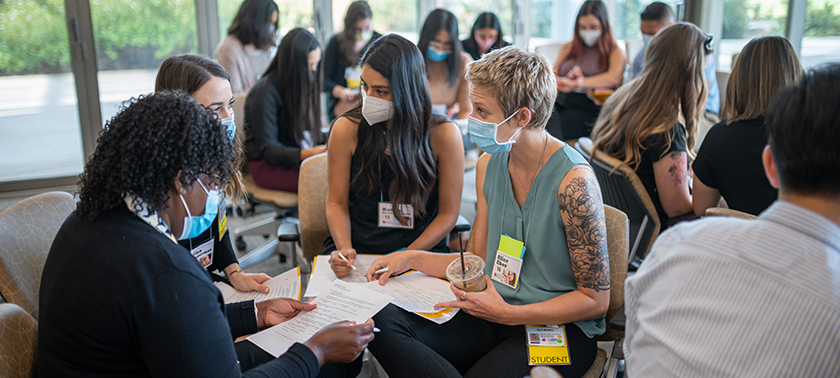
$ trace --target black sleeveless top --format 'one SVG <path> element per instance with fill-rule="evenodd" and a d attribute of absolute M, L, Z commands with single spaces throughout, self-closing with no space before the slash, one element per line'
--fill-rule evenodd
<path fill-rule="evenodd" d="M 416 239 L 420 236 L 437 215 L 439 204 L 438 188 L 436 183 L 432 189 L 427 201 L 424 215 L 414 214 L 414 229 L 388 228 L 378 228 L 379 201 L 390 202 L 388 189 L 395 176 L 383 155 L 379 162 L 380 179 L 382 183 L 382 188 L 374 188 L 368 191 L 368 183 L 364 176 L 360 176 L 351 186 L 348 196 L 348 203 L 351 226 L 352 244 L 358 254 L 385 254 L 406 248 Z M 351 182 L 361 170 L 361 160 L 355 152 L 351 159 L 351 165 L 350 176 Z M 445 240 L 441 240 L 431 250 L 435 251 L 448 252 Z"/>

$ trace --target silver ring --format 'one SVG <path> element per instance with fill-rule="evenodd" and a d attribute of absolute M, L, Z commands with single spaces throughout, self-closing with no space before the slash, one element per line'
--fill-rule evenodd
<path fill-rule="evenodd" d="M 461 301 L 465 301 L 466 299 L 466 297 L 467 293 L 465 292 L 460 298 Z"/>

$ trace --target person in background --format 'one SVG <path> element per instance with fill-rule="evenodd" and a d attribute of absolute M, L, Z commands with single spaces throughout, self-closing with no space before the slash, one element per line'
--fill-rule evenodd
<path fill-rule="evenodd" d="M 469 121 L 469 131 L 479 148 L 487 152 L 480 158 L 476 169 L 477 213 L 474 228 L 474 253 L 486 261 L 486 290 L 466 293 L 452 284 L 451 289 L 457 300 L 438 304 L 435 308 L 458 308 L 463 309 L 446 323 L 438 325 L 393 305 L 388 306 L 376 315 L 375 320 L 381 331 L 369 347 L 390 377 L 523 377 L 530 371 L 525 325 L 563 324 L 572 365 L 554 367 L 566 378 L 580 377 L 592 366 L 597 350 L 595 336 L 603 333 L 610 294 L 610 279 L 604 210 L 596 177 L 584 158 L 571 146 L 549 135 L 544 129 L 556 97 L 556 85 L 548 60 L 541 55 L 513 45 L 486 54 L 467 68 L 474 111 Z M 368 279 L 384 284 L 392 276 L 413 269 L 442 279 L 449 264 L 458 259 L 458 255 L 408 250 L 390 254 L 373 261 L 367 272 Z M 503 275 L 505 268 L 494 263 L 504 240 L 515 239 L 524 244 L 520 268 Z M 376 274 L 377 269 L 389 268 L 388 272 Z M 495 272 L 499 273 L 495 279 L 488 278 Z"/>
<path fill-rule="evenodd" d="M 637 273 L 627 279 L 625 288 L 626 336 L 624 347 L 628 377 L 840 377 L 840 222 L 840 125 L 840 64 L 834 63 L 811 70 L 794 86 L 780 90 L 766 106 L 766 126 L 769 144 L 764 148 L 761 158 L 768 181 L 779 190 L 779 199 L 756 219 L 748 220 L 729 217 L 711 217 L 675 227 L 659 237 Z"/>
<path fill-rule="evenodd" d="M 768 141 L 764 116 L 769 102 L 777 92 L 796 83 L 801 77 L 803 70 L 791 44 L 784 37 L 768 36 L 754 39 L 746 45 L 735 62 L 729 80 L 723 114 L 725 121 L 717 124 L 709 131 L 693 163 L 693 205 L 696 216 L 704 216 L 707 208 L 718 206 L 722 197 L 729 208 L 757 215 L 769 207 L 777 197 L 778 191 L 771 186 L 764 173 L 761 161 L 761 154 Z"/>
<path fill-rule="evenodd" d="M 432 112 L 438 115 L 445 115 L 456 119 L 456 123 L 461 129 L 463 134 L 466 130 L 466 121 L 472 110 L 465 79 L 466 65 L 473 60 L 462 48 L 458 35 L 458 21 L 454 14 L 444 9 L 435 9 L 427 17 L 421 30 L 418 46 L 424 58 L 427 71 L 428 88 L 431 94 Z"/>
<path fill-rule="evenodd" d="M 324 244 L 324 254 L 330 254 L 331 268 L 339 278 L 344 277 L 350 273 L 356 254 L 384 254 L 403 249 L 417 249 L 447 252 L 445 238 L 455 224 L 460 210 L 464 167 L 464 152 L 460 134 L 456 126 L 445 118 L 432 115 L 429 91 L 427 86 L 422 55 L 413 43 L 393 33 L 374 41 L 362 57 L 362 103 L 336 120 L 330 133 L 328 145 L 328 192 L 326 207 L 330 232 Z M 393 220 L 383 222 L 391 215 Z M 342 260 L 340 254 L 350 261 Z"/>
<path fill-rule="evenodd" d="M 234 174 L 237 150 L 227 131 L 213 112 L 181 92 L 164 92 L 133 99 L 107 124 L 99 137 L 97 147 L 81 175 L 78 208 L 66 219 L 56 235 L 46 261 L 40 286 L 37 372 L 40 377 L 243 377 L 315 377 L 324 363 L 351 361 L 361 354 L 373 337 L 373 320 L 357 325 L 344 321 L 327 326 L 303 343 L 296 343 L 282 355 L 242 373 L 247 361 L 242 360 L 233 339 L 287 321 L 300 311 L 312 310 L 317 306 L 286 298 L 258 302 L 250 301 L 225 305 L 221 294 L 211 281 L 210 276 L 176 239 L 202 234 L 216 217 L 218 201 Z"/>
<path fill-rule="evenodd" d="M 618 89 L 606 102 L 593 131 L 594 148 L 604 152 L 634 169 L 645 187 L 658 213 L 662 229 L 667 229 L 669 219 L 689 213 L 693 216 L 692 198 L 689 189 L 688 156 L 695 143 L 696 132 L 706 94 L 706 87 L 703 80 L 703 67 L 707 56 L 711 54 L 711 37 L 692 24 L 678 23 L 662 30 L 651 40 L 646 57 L 647 63 L 641 75 Z"/>
<path fill-rule="evenodd" d="M 208 58 L 197 55 L 185 54 L 168 58 L 160 65 L 155 84 L 155 92 L 178 91 L 185 93 L 195 99 L 198 104 L 207 107 L 215 113 L 226 130 L 227 134 L 233 141 L 238 150 L 242 143 L 237 136 L 232 106 L 233 98 L 228 74 L 222 66 Z M 266 294 L 270 288 L 261 284 L 271 278 L 264 274 L 249 274 L 240 269 L 230 238 L 227 222 L 225 201 L 223 196 L 219 202 L 218 216 L 208 230 L 199 235 L 178 241 L 210 272 L 219 271 L 225 274 L 226 279 L 212 273 L 211 277 L 216 281 L 228 282 L 239 291 L 251 291 L 258 290 Z M 234 168 L 231 184 L 227 186 L 229 198 L 236 200 L 242 196 L 244 190 L 237 162 Z"/>
<path fill-rule="evenodd" d="M 651 38 L 660 30 L 675 23 L 675 14 L 667 4 L 658 1 L 647 5 L 641 14 L 640 28 L 645 46 L 637 53 L 632 62 L 630 75 L 631 79 L 640 75 L 645 64 L 645 52 Z M 715 67 L 714 57 L 710 57 L 706 62 L 704 73 L 707 85 L 707 97 L 704 115 L 699 124 L 697 142 L 696 147 L 700 146 L 710 128 L 720 121 L 720 96 Z"/>
<path fill-rule="evenodd" d="M 371 23 L 372 13 L 370 6 L 366 1 L 354 1 L 349 5 L 344 20 L 344 29 L 329 40 L 324 55 L 324 82 L 323 89 L 327 94 L 327 113 L 330 121 L 356 106 L 360 98 L 360 75 L 361 69 L 358 64 L 359 56 L 370 43 L 382 35 L 373 30 Z"/>
<path fill-rule="evenodd" d="M 473 60 L 478 60 L 484 54 L 490 51 L 510 45 L 511 44 L 507 42 L 502 38 L 504 37 L 498 17 L 493 12 L 483 12 L 477 17 L 470 34 L 469 38 L 461 41 L 464 51 L 470 55 Z"/>
<path fill-rule="evenodd" d="M 247 93 L 254 85 L 268 66 L 274 53 L 276 43 L 276 31 L 278 27 L 278 7 L 274 0 L 245 0 L 240 7 L 228 31 L 228 35 L 223 39 L 217 47 L 214 55 L 216 60 L 223 66 L 230 76 L 232 90 L 234 94 Z"/>
<path fill-rule="evenodd" d="M 301 28 L 296 28 L 287 33 L 282 40 L 276 55 L 263 76 L 251 90 L 246 97 L 244 127 L 246 136 L 245 151 L 251 174 L 256 184 L 265 188 L 293 192 L 297 192 L 300 163 L 307 158 L 325 151 L 320 106 L 322 79 L 320 67 L 321 57 L 321 46 L 310 32 Z"/>
<path fill-rule="evenodd" d="M 599 0 L 588 0 L 583 3 L 576 18 L 574 36 L 572 41 L 561 47 L 554 69 L 556 75 L 558 94 L 554 110 L 546 129 L 554 136 L 563 140 L 573 140 L 590 134 L 590 130 L 600 111 L 600 103 L 596 103 L 587 93 L 610 93 L 621 84 L 625 66 L 625 57 L 618 47 L 612 34 L 605 5 Z"/>

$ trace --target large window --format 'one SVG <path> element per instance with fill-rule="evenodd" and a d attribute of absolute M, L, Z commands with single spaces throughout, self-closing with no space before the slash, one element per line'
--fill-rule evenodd
<path fill-rule="evenodd" d="M 0 136 L 0 182 L 7 182 L 78 175 L 82 170 L 84 157 L 81 136 L 74 77 L 70 71 L 70 56 L 64 4 L 64 0 L 33 1 L 29 0 L 13 0 L 0 2 Z"/>
<path fill-rule="evenodd" d="M 193 0 L 142 1 L 124 0 L 91 0 L 91 14 L 96 52 L 102 121 L 106 124 L 118 111 L 122 102 L 139 95 L 154 92 L 154 84 L 157 70 L 164 59 L 172 55 L 197 52 L 197 32 L 195 4 Z"/>
<path fill-rule="evenodd" d="M 807 6 L 805 29 L 800 58 L 803 65 L 809 67 L 831 61 L 840 63 L 840 0 L 809 0 Z"/>
<path fill-rule="evenodd" d="M 718 53 L 717 70 L 730 72 L 732 60 L 733 55 L 739 53 L 750 40 L 756 37 L 767 35 L 784 36 L 788 11 L 788 0 L 725 0 L 724 4 L 723 25 L 723 31 L 719 42 L 716 46 Z"/>
<path fill-rule="evenodd" d="M 417 0 L 367 0 L 372 10 L 372 23 L 374 30 L 382 34 L 395 33 L 400 35 L 408 39 L 413 42 L 417 42 L 419 33 L 418 33 L 420 25 L 417 24 L 417 19 L 418 7 Z M 343 20 L 347 9 L 352 0 L 332 0 L 333 27 L 333 33 L 337 33 L 344 29 Z"/>

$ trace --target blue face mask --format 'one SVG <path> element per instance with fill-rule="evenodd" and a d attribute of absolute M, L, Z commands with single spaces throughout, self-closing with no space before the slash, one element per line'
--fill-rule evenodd
<path fill-rule="evenodd" d="M 218 190 L 214 190 L 208 191 L 201 182 L 200 180 L 197 180 L 207 195 L 205 206 L 204 214 L 200 216 L 192 216 L 184 197 L 180 194 L 180 198 L 188 214 L 184 219 L 183 228 L 181 235 L 177 240 L 183 240 L 198 237 L 210 227 L 218 215 L 219 203 L 219 199 L 220 195 Z"/>
<path fill-rule="evenodd" d="M 492 154 L 511 150 L 511 145 L 516 142 L 513 139 L 521 129 L 520 127 L 506 142 L 501 143 L 497 142 L 496 137 L 498 126 L 505 123 L 518 113 L 519 109 L 517 111 L 500 123 L 496 124 L 481 121 L 473 117 L 469 117 L 468 124 L 468 131 L 472 139 L 482 151 Z"/>
<path fill-rule="evenodd" d="M 227 132 L 230 139 L 234 140 L 236 128 L 234 121 L 234 117 L 233 116 L 219 120 Z"/>
<path fill-rule="evenodd" d="M 643 46 L 642 50 L 644 51 L 647 47 L 649 43 L 653 37 L 653 35 L 646 34 L 642 34 Z"/>
<path fill-rule="evenodd" d="M 430 61 L 435 62 L 439 62 L 444 60 L 448 58 L 451 53 L 450 51 L 440 51 L 430 46 L 427 50 L 427 56 Z"/>

